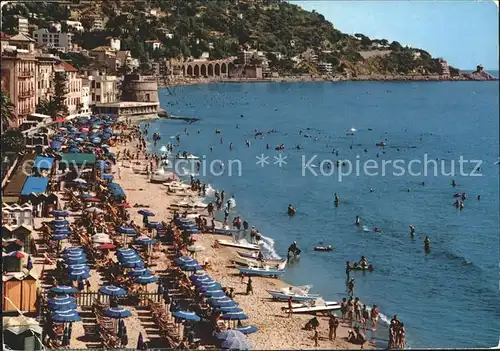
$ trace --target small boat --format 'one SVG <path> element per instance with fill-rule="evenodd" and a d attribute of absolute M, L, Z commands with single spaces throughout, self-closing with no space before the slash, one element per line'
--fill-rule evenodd
<path fill-rule="evenodd" d="M 260 246 L 248 243 L 243 243 L 235 242 L 227 240 L 217 240 L 217 242 L 221 245 L 226 246 L 233 247 L 250 250 L 260 250 Z"/>
<path fill-rule="evenodd" d="M 239 267 L 238 269 L 242 274 L 246 275 L 250 275 L 268 277 L 277 277 L 283 274 L 284 274 L 285 270 L 284 268 L 286 263 L 285 261 L 285 264 L 280 264 L 278 269 L 273 269 L 268 266 L 261 268 L 248 267 L 248 268 L 243 267 Z"/>
<path fill-rule="evenodd" d="M 353 265 L 350 265 L 350 271 L 367 271 L 372 272 L 374 269 L 373 265 L 369 264 L 368 266 L 364 266 L 357 264 Z"/>
<path fill-rule="evenodd" d="M 316 299 L 305 303 L 292 304 L 292 313 L 308 313 L 312 314 L 321 313 L 327 313 L 325 312 L 340 310 L 342 306 L 338 302 L 330 301 L 329 302 L 325 301 L 321 298 Z M 287 313 L 289 313 L 289 307 L 283 307 L 283 310 Z"/>
<path fill-rule="evenodd" d="M 150 182 L 153 183 L 164 183 L 170 181 L 174 181 L 176 178 L 173 172 L 163 172 L 159 171 L 154 173 L 150 176 Z"/>
<path fill-rule="evenodd" d="M 189 153 L 186 155 L 176 155 L 176 157 L 175 158 L 179 160 L 199 160 L 199 157 L 192 155 L 194 154 Z"/>
<path fill-rule="evenodd" d="M 239 256 L 245 259 L 258 261 L 259 252 L 252 252 L 248 253 L 240 252 L 239 251 L 237 252 Z M 270 264 L 278 264 L 284 261 L 283 259 L 269 259 L 264 257 L 264 262 L 266 262 Z"/>
<path fill-rule="evenodd" d="M 333 249 L 334 248 L 330 245 L 326 246 L 318 246 L 314 247 L 314 251 L 332 251 Z"/>
<path fill-rule="evenodd" d="M 232 260 L 236 265 L 243 266 L 253 266 L 260 267 L 264 265 L 273 266 L 277 266 L 285 262 L 285 260 L 281 260 L 271 259 L 267 260 L 265 259 L 262 261 L 256 259 L 246 258 L 241 257 L 239 258 L 237 257 Z"/>
<path fill-rule="evenodd" d="M 215 234 L 230 235 L 236 234 L 243 230 L 224 228 L 215 228 L 214 230 Z"/>
<path fill-rule="evenodd" d="M 386 143 L 384 142 L 380 142 L 375 144 L 377 145 L 375 146 L 383 146 L 381 147 L 386 146 Z"/>
<path fill-rule="evenodd" d="M 292 297 L 292 301 L 299 302 L 303 302 L 315 300 L 319 298 L 319 294 L 310 294 L 308 293 L 312 286 L 301 286 L 295 287 L 284 288 L 280 290 L 266 290 L 271 295 L 274 300 L 287 301 Z"/>

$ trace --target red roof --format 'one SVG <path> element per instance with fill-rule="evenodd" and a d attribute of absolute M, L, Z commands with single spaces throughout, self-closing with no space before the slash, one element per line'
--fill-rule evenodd
<path fill-rule="evenodd" d="M 60 65 L 62 66 L 65 71 L 73 72 L 77 72 L 79 70 L 70 64 L 64 61 L 61 61 Z"/>
<path fill-rule="evenodd" d="M 12 36 L 6 34 L 2 32 L 0 32 L 0 38 L 3 39 L 8 39 Z"/>

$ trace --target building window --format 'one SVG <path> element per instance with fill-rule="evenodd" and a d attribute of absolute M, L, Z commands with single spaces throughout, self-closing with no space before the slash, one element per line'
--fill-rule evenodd
<path fill-rule="evenodd" d="M 90 100 L 95 101 L 96 99 L 95 93 L 92 93 L 92 99 Z"/>
<path fill-rule="evenodd" d="M 100 102 L 100 97 L 101 99 L 100 95 L 97 95 L 96 97 L 96 101 Z"/>
<path fill-rule="evenodd" d="M 97 82 L 96 84 L 96 88 L 99 89 L 100 89 L 100 82 Z"/>

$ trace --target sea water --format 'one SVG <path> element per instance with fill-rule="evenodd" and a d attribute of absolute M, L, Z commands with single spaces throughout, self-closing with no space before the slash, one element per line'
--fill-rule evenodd
<path fill-rule="evenodd" d="M 296 241 L 302 250 L 301 259 L 289 266 L 283 280 L 296 285 L 314 284 L 313 292 L 321 294 L 325 299 L 338 301 L 345 296 L 345 261 L 358 261 L 363 254 L 376 268 L 372 273 L 351 272 L 356 281 L 355 295 L 368 305 L 378 304 L 386 321 L 395 314 L 405 323 L 408 344 L 413 347 L 490 347 L 497 344 L 500 331 L 500 311 L 498 283 L 499 233 L 499 165 L 495 163 L 499 156 L 498 82 L 421 82 L 407 83 L 347 82 L 343 83 L 261 83 L 249 84 L 229 83 L 178 87 L 159 90 L 161 106 L 173 115 L 201 118 L 197 123 L 163 120 L 152 121 L 149 133 L 159 132 L 162 138 L 157 146 L 176 141 L 170 137 L 180 134 L 180 146 L 173 151 L 187 151 L 200 156 L 205 164 L 219 158 L 224 164 L 225 174 L 218 176 L 209 173 L 200 176 L 202 182 L 211 184 L 210 195 L 214 193 L 213 189 L 224 190 L 226 199 L 234 195 L 237 205 L 230 215 L 240 215 L 263 234 L 267 250 L 283 257 L 292 241 Z M 352 174 L 339 180 L 337 167 L 333 175 L 315 175 L 308 170 L 303 174 L 303 165 L 315 155 L 313 169 L 320 173 L 322 160 L 376 161 L 401 160 L 406 163 L 416 159 L 423 160 L 426 153 L 431 160 L 445 161 L 445 172 L 449 174 L 451 161 L 462 157 L 467 160 L 481 160 L 480 176 L 434 175 L 432 167 L 427 175 L 394 175 L 391 167 L 385 175 Z M 468 196 L 463 211 L 455 209 L 453 194 L 465 192 Z M 285 164 L 278 166 L 276 145 L 285 144 Z M 333 252 L 314 252 L 316 245 L 333 245 Z M 241 175 L 234 166 L 232 174 L 228 175 L 231 160 L 241 161 Z M 423 242 L 427 234 L 431 240 L 431 253 L 424 253 Z M 288 204 L 293 204 L 298 211 L 294 217 L 287 216 Z M 468 163 L 463 166 L 465 173 L 473 171 L 476 164 Z M 262 167 L 255 162 L 262 155 L 269 157 Z M 414 239 L 409 236 L 409 224 L 417 227 Z M 356 214 L 360 216 L 362 227 L 354 226 Z M 340 197 L 339 207 L 334 206 L 334 192 Z M 255 131 L 264 132 L 264 139 L 254 138 Z M 387 145 L 383 148 L 374 146 L 383 140 Z M 373 227 L 381 228 L 381 233 L 372 232 Z M 458 183 L 455 189 L 451 185 L 452 178 Z M 378 339 L 387 339 L 387 335 L 377 335 Z M 245 140 L 249 140 L 252 146 L 246 147 Z M 265 133 L 275 128 L 276 133 Z M 332 171 L 322 167 L 326 174 Z"/>

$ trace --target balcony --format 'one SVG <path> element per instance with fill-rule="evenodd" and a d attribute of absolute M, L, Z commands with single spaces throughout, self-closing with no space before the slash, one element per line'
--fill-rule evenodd
<path fill-rule="evenodd" d="M 35 71 L 33 70 L 23 70 L 18 72 L 18 77 L 21 78 L 31 78 L 35 76 Z"/>
<path fill-rule="evenodd" d="M 24 91 L 19 92 L 18 97 L 22 99 L 25 98 L 35 97 L 34 96 L 35 91 L 33 90 L 26 90 Z"/>

